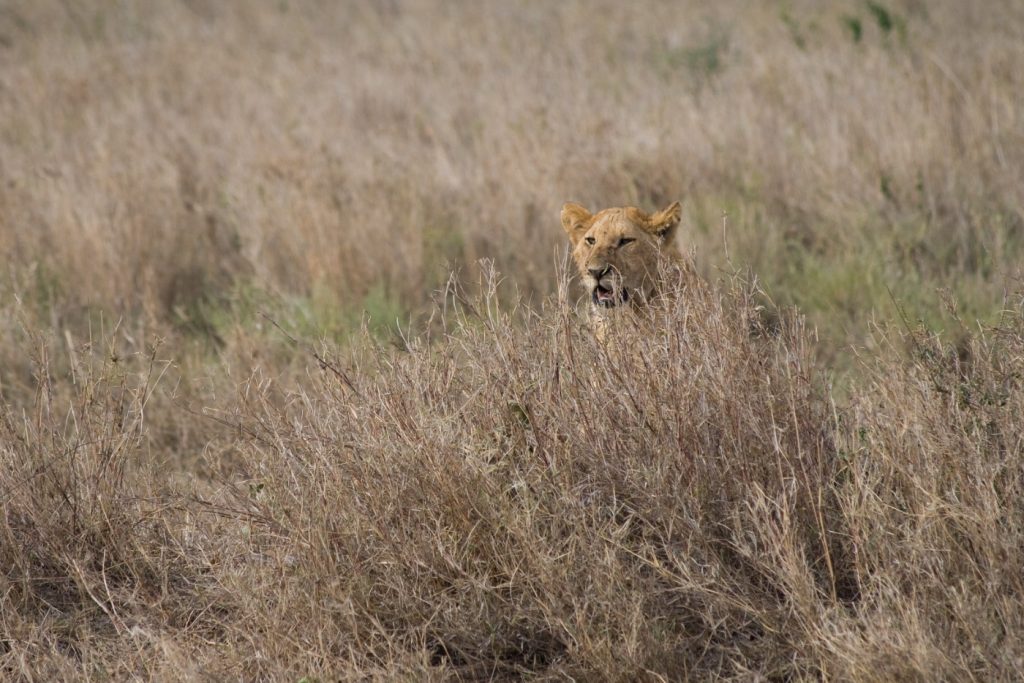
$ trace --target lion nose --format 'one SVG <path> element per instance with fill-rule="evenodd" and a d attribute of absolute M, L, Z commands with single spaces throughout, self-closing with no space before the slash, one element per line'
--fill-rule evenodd
<path fill-rule="evenodd" d="M 592 267 L 588 267 L 588 270 L 594 279 L 600 281 L 602 277 L 608 273 L 611 268 L 607 265 L 601 265 L 603 266 Z"/>

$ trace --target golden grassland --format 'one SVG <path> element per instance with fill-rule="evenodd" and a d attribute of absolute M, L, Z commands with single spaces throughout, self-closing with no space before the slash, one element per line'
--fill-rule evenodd
<path fill-rule="evenodd" d="M 1024 6 L 1014 2 L 432 2 L 15 2 L 0 5 L 0 677 L 29 680 L 491 680 L 1015 680 L 1024 662 L 1024 328 L 1020 281 L 1024 231 Z M 681 238 L 710 287 L 685 287 L 597 345 L 576 314 L 557 211 L 564 201 L 652 208 L 683 200 Z"/>

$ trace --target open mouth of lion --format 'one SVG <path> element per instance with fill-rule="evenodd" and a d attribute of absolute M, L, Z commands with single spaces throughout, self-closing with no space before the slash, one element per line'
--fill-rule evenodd
<path fill-rule="evenodd" d="M 628 301 L 628 292 L 623 289 L 616 290 L 611 288 L 606 288 L 599 284 L 592 290 L 592 299 L 595 304 L 602 307 L 611 308 Z"/>

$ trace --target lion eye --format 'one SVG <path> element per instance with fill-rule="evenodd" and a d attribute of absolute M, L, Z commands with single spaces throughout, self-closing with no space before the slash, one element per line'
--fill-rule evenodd
<path fill-rule="evenodd" d="M 585 239 L 586 244 L 590 245 L 594 245 L 596 240 L 595 239 L 595 238 L 591 236 L 587 236 Z"/>
<path fill-rule="evenodd" d="M 635 241 L 635 238 L 631 238 L 623 237 L 624 238 L 620 238 L 618 245 L 620 247 L 627 245 Z"/>

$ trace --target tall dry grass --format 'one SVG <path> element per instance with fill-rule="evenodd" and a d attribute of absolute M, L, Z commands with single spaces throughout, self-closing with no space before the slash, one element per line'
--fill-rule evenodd
<path fill-rule="evenodd" d="M 298 3 L 182 2 L 67 3 L 45 0 L 0 6 L 0 676 L 20 680 L 580 679 L 585 680 L 1015 680 L 1024 663 L 1021 575 L 1024 327 L 1019 290 L 1022 211 L 1024 15 L 1016 3 L 612 3 Z M 564 240 L 555 217 L 562 201 L 653 206 L 684 199 L 684 239 L 704 276 L 596 343 L 573 311 L 577 294 L 559 271 Z"/>
<path fill-rule="evenodd" d="M 695 285 L 609 333 L 609 342 L 597 345 L 563 300 L 516 323 L 492 295 L 449 309 L 442 339 L 410 341 L 406 350 L 365 349 L 356 361 L 318 352 L 325 368 L 294 389 L 280 388 L 265 369 L 255 370 L 222 420 L 233 426 L 216 443 L 234 454 L 202 487 L 186 486 L 150 465 L 144 435 L 150 383 L 107 362 L 80 369 L 77 398 L 60 405 L 42 389 L 33 414 L 4 411 L 4 634 L 0 667 L 21 678 L 142 678 L 276 680 L 378 678 L 501 680 L 521 678 L 650 679 L 1014 680 L 1024 654 L 1020 541 L 1024 328 L 1019 311 L 957 350 L 932 337 L 912 337 L 913 356 L 890 346 L 867 363 L 849 406 L 836 406 L 814 354 L 813 339 L 796 316 L 765 330 L 750 288 L 738 282 L 726 293 Z"/>
<path fill-rule="evenodd" d="M 492 258 L 528 295 L 552 292 L 554 252 L 563 243 L 553 216 L 567 198 L 597 206 L 637 203 L 649 208 L 681 197 L 685 208 L 683 239 L 696 247 L 705 273 L 730 258 L 754 269 L 779 301 L 800 304 L 835 347 L 865 341 L 864 327 L 873 312 L 893 313 L 886 285 L 914 315 L 930 319 L 938 288 L 951 288 L 975 317 L 990 318 L 1007 283 L 1020 280 L 1024 126 L 1020 105 L 1024 56 L 1019 36 L 1024 20 L 1018 2 L 793 3 L 778 5 L 678 3 L 478 3 L 445 7 L 435 2 L 343 3 L 44 3 L 8 3 L 0 17 L 2 74 L 0 81 L 0 256 L 12 269 L 7 287 L 36 293 L 59 320 L 79 320 L 93 307 L 208 332 L 219 323 L 208 307 L 223 308 L 251 289 L 312 301 L 320 319 L 337 309 L 353 312 L 343 330 L 366 308 L 388 323 L 425 309 L 454 266 L 473 276 L 479 257 Z"/>

